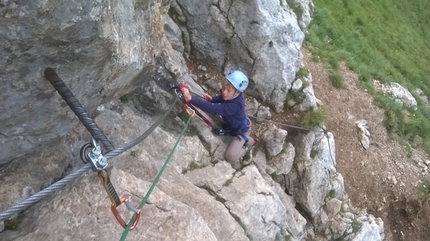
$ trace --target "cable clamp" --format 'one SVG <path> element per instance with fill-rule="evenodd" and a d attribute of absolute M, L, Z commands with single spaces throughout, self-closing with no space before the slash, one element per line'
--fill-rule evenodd
<path fill-rule="evenodd" d="M 93 172 L 94 171 L 101 171 L 107 168 L 108 164 L 107 158 L 104 157 L 102 153 L 101 146 L 97 145 L 96 141 L 93 137 L 92 139 L 92 143 L 87 143 L 83 146 L 81 147 L 80 154 L 81 160 L 85 163 L 91 162 Z"/>

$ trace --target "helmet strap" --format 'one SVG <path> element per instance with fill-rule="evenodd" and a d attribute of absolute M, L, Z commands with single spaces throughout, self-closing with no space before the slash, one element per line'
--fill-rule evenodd
<path fill-rule="evenodd" d="M 232 100 L 239 96 L 239 95 L 242 93 L 236 90 L 235 94 L 234 95 L 230 100 Z"/>

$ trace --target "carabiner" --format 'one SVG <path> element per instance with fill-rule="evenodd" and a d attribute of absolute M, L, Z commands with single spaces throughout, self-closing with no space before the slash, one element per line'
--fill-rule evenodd
<path fill-rule="evenodd" d="M 194 116 L 196 112 L 195 111 L 194 109 L 187 105 L 186 104 L 185 110 L 189 116 Z"/>
<path fill-rule="evenodd" d="M 177 86 L 171 88 L 181 101 L 185 104 L 186 102 L 184 96 L 182 92 L 182 88 L 186 87 L 187 86 L 183 83 L 182 83 Z"/>
<path fill-rule="evenodd" d="M 135 228 L 139 221 L 141 212 L 140 208 L 136 207 L 133 206 L 125 197 L 121 198 L 121 203 L 125 203 L 128 209 L 136 213 L 136 217 L 133 224 L 130 229 L 131 230 L 133 230 Z M 124 229 L 125 228 L 127 227 L 127 224 L 119 214 L 117 210 L 117 205 L 114 203 L 112 203 L 111 208 L 111 210 L 116 219 Z"/>

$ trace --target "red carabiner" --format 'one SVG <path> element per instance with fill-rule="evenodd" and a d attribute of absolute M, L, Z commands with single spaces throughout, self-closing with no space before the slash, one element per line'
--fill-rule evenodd
<path fill-rule="evenodd" d="M 128 209 L 136 213 L 136 217 L 133 224 L 130 229 L 131 230 L 133 230 L 136 226 L 138 223 L 140 216 L 141 212 L 140 208 L 132 206 L 133 205 L 128 202 L 128 199 L 124 198 L 119 199 L 121 200 L 121 203 L 125 203 Z M 111 210 L 113 214 L 122 227 L 125 228 L 127 227 L 127 224 L 119 214 L 116 208 L 117 208 L 117 205 L 114 203 L 112 203 L 111 208 Z"/>
<path fill-rule="evenodd" d="M 189 103 L 186 101 L 182 91 L 184 88 L 188 88 L 187 87 L 185 83 L 180 83 L 176 88 L 176 93 L 180 99 L 184 104 L 185 104 Z"/>
<path fill-rule="evenodd" d="M 185 110 L 189 116 L 194 116 L 196 112 L 195 111 L 191 106 L 186 105 L 185 108 Z"/>
<path fill-rule="evenodd" d="M 181 83 L 177 86 L 178 90 L 180 90 L 182 93 L 182 89 L 187 88 L 186 84 L 182 82 L 183 83 Z"/>

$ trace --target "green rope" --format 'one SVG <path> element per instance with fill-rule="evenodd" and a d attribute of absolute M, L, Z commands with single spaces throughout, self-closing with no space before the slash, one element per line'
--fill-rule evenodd
<path fill-rule="evenodd" d="M 150 195 L 153 190 L 158 182 L 165 168 L 169 162 L 176 148 L 184 134 L 186 130 L 187 129 L 192 117 L 192 115 L 190 115 L 185 126 L 182 131 L 174 146 L 164 164 L 159 172 L 156 177 L 150 188 L 142 201 L 139 206 L 140 209 L 144 206 Z M 124 231 L 120 239 L 120 241 L 124 241 L 129 233 L 130 229 L 133 224 L 136 217 L 136 214 L 134 214 L 131 219 Z"/>

